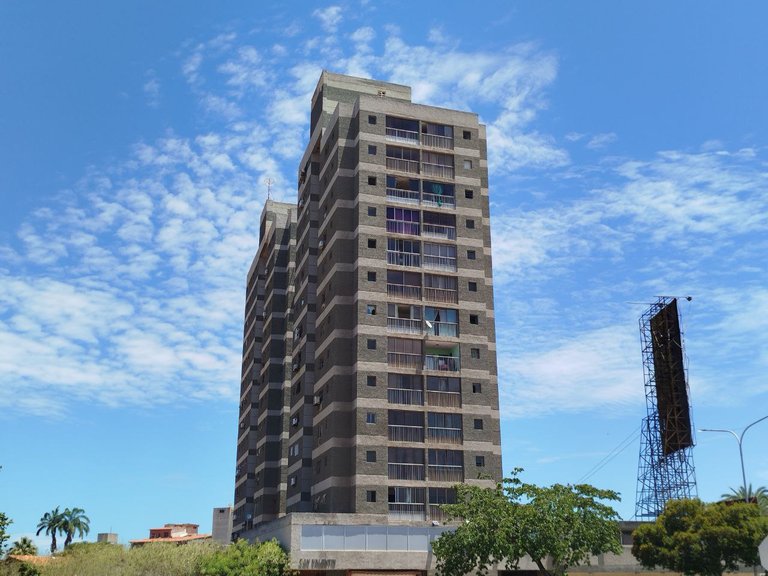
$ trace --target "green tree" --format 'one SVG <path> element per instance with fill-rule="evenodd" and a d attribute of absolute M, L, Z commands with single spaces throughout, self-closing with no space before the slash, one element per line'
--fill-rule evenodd
<path fill-rule="evenodd" d="M 728 501 L 736 501 L 755 500 L 763 515 L 768 515 L 768 489 L 764 486 L 759 487 L 754 491 L 751 484 L 749 484 L 746 493 L 743 486 L 737 489 L 731 488 L 731 492 L 720 495 L 722 499 Z"/>
<path fill-rule="evenodd" d="M 203 560 L 200 573 L 204 576 L 282 576 L 290 572 L 290 559 L 280 546 L 276 540 L 252 545 L 241 539 Z"/>
<path fill-rule="evenodd" d="M 756 506 L 742 502 L 706 504 L 697 499 L 686 499 L 668 501 L 664 511 L 652 524 L 644 525 L 635 530 L 632 553 L 642 566 L 649 569 L 660 567 L 687 575 L 720 576 L 726 571 L 737 571 L 740 564 L 755 565 L 759 563 L 758 545 L 768 533 L 768 518 L 762 517 Z"/>
<path fill-rule="evenodd" d="M 51 536 L 51 542 L 50 551 L 52 555 L 57 551 L 57 534 L 62 531 L 62 524 L 63 516 L 58 506 L 50 512 L 46 512 L 41 518 L 37 526 L 37 530 L 36 535 L 40 535 L 41 532 Z"/>
<path fill-rule="evenodd" d="M 0 557 L 2 557 L 6 546 L 7 541 L 10 539 L 10 535 L 7 530 L 9 526 L 13 521 L 4 513 L 0 512 Z"/>
<path fill-rule="evenodd" d="M 62 515 L 60 527 L 61 532 L 66 534 L 64 545 L 66 549 L 71 543 L 75 534 L 81 538 L 89 533 L 90 527 L 90 521 L 83 509 L 75 507 L 74 509 L 66 508 Z"/>
<path fill-rule="evenodd" d="M 15 541 L 8 552 L 8 554 L 21 555 L 38 555 L 38 548 L 30 538 L 26 537 L 22 537 L 17 541 Z"/>
<path fill-rule="evenodd" d="M 545 487 L 524 483 L 517 477 L 522 469 L 515 469 L 511 477 L 495 488 L 485 488 L 462 484 L 456 486 L 457 502 L 441 507 L 450 517 L 464 520 L 454 531 L 444 533 L 433 544 L 438 570 L 442 576 L 459 576 L 476 571 L 485 575 L 493 564 L 504 563 L 508 569 L 517 568 L 521 558 L 527 555 L 535 562 L 541 572 L 553 576 L 564 576 L 569 566 L 588 564 L 591 556 L 609 552 L 617 554 L 622 552 L 617 512 L 605 500 L 619 501 L 619 495 L 613 491 L 599 489 L 590 485 L 556 485 Z M 547 569 L 548 559 L 552 567 Z"/>

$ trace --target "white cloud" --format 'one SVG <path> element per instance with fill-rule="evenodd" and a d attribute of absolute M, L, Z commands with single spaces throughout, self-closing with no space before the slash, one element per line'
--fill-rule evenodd
<path fill-rule="evenodd" d="M 610 132 L 612 133 L 602 133 L 592 136 L 585 146 L 590 149 L 598 149 L 603 148 L 612 143 L 616 141 L 617 137 L 616 133 Z"/>
<path fill-rule="evenodd" d="M 342 21 L 341 7 L 334 5 L 335 6 L 330 6 L 324 9 L 317 9 L 313 12 L 313 16 L 317 18 L 321 23 L 322 27 L 328 32 L 335 32 L 338 25 Z"/>

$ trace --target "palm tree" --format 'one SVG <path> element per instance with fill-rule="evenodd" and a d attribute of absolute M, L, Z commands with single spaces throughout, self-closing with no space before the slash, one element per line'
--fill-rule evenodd
<path fill-rule="evenodd" d="M 57 543 L 56 536 L 58 532 L 62 531 L 62 524 L 63 516 L 59 509 L 58 505 L 55 509 L 50 512 L 46 512 L 41 518 L 38 524 L 36 535 L 40 535 L 40 533 L 44 531 L 46 535 L 51 535 L 51 546 L 50 548 L 51 554 L 55 554 L 57 547 Z"/>
<path fill-rule="evenodd" d="M 67 548 L 71 543 L 75 533 L 81 538 L 88 533 L 90 529 L 89 520 L 83 509 L 75 507 L 71 509 L 67 508 L 62 515 L 61 530 L 66 536 L 64 547 Z"/>
<path fill-rule="evenodd" d="M 8 553 L 10 555 L 38 555 L 38 548 L 30 538 L 26 537 L 21 537 L 18 541 L 14 542 Z"/>
<path fill-rule="evenodd" d="M 756 501 L 763 515 L 768 515 L 768 488 L 761 486 L 754 490 L 753 490 L 751 482 L 747 488 L 746 494 L 743 486 L 737 489 L 731 488 L 731 492 L 727 493 L 721 495 L 721 498 L 727 501 Z"/>

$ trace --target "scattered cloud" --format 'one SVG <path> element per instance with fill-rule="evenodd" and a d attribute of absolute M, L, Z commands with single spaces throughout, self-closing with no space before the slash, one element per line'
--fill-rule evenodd
<path fill-rule="evenodd" d="M 608 145 L 616 141 L 617 135 L 611 132 L 612 133 L 603 133 L 597 134 L 591 137 L 587 144 L 586 143 L 587 148 L 594 150 L 606 147 Z"/>
<path fill-rule="evenodd" d="M 317 9 L 313 12 L 313 16 L 318 19 L 326 32 L 332 33 L 336 31 L 338 24 L 342 21 L 341 7 L 333 5 L 323 9 Z"/>

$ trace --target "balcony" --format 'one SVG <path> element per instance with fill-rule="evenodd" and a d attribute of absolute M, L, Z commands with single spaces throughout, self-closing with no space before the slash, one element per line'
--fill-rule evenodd
<path fill-rule="evenodd" d="M 423 260 L 423 267 L 426 269 L 450 272 L 456 272 L 457 268 L 457 261 L 456 257 L 442 256 L 424 255 Z"/>
<path fill-rule="evenodd" d="M 388 331 L 392 332 L 419 335 L 422 333 L 422 321 L 419 319 L 401 318 L 387 317 L 387 325 Z"/>
<path fill-rule="evenodd" d="M 464 471 L 463 466 L 457 465 L 429 465 L 428 467 L 429 481 L 452 482 L 464 482 Z"/>
<path fill-rule="evenodd" d="M 419 236 L 419 223 L 417 222 L 402 221 L 396 220 L 387 220 L 386 227 L 387 232 L 392 233 Z"/>
<path fill-rule="evenodd" d="M 389 502 L 389 516 L 401 520 L 425 520 L 425 503 L 405 503 Z"/>
<path fill-rule="evenodd" d="M 427 390 L 427 401 L 430 406 L 458 408 L 462 406 L 461 392 L 451 392 L 435 391 Z"/>
<path fill-rule="evenodd" d="M 420 286 L 396 284 L 387 283 L 387 293 L 389 297 L 420 300 L 421 298 L 422 290 Z"/>
<path fill-rule="evenodd" d="M 435 442 L 451 444 L 462 444 L 463 438 L 462 429 L 458 428 L 430 427 L 428 429 L 428 437 L 431 442 Z"/>
<path fill-rule="evenodd" d="M 423 405 L 423 391 L 418 389 L 388 388 L 388 402 L 392 404 L 413 405 Z"/>
<path fill-rule="evenodd" d="M 428 370 L 458 372 L 460 368 L 460 362 L 458 357 L 445 356 L 439 355 L 425 355 L 423 369 Z"/>
<path fill-rule="evenodd" d="M 388 478 L 392 480 L 410 480 L 419 481 L 425 479 L 423 464 L 403 463 L 388 463 Z"/>
<path fill-rule="evenodd" d="M 426 287 L 424 290 L 424 299 L 431 302 L 444 303 L 458 303 L 458 291 L 454 290 L 437 288 L 430 288 Z"/>
<path fill-rule="evenodd" d="M 458 337 L 458 323 L 429 321 L 429 324 L 426 325 L 426 332 L 429 336 L 452 337 L 454 338 Z"/>
<path fill-rule="evenodd" d="M 419 166 L 419 162 L 415 160 L 410 160 L 398 158 L 386 157 L 386 163 L 387 169 L 414 174 L 420 174 Z"/>
<path fill-rule="evenodd" d="M 388 438 L 390 441 L 409 442 L 424 442 L 424 428 L 421 426 L 395 425 L 390 424 L 388 427 Z"/>
<path fill-rule="evenodd" d="M 435 194 L 424 192 L 422 195 L 422 203 L 425 207 L 454 208 L 456 207 L 455 197 L 439 194 Z"/>
<path fill-rule="evenodd" d="M 416 131 L 387 127 L 386 130 L 386 140 L 399 142 L 411 145 L 418 145 L 419 141 L 419 133 Z"/>
<path fill-rule="evenodd" d="M 414 205 L 418 205 L 420 201 L 420 195 L 418 191 L 406 190 L 395 188 L 387 188 L 386 191 L 387 195 L 387 199 L 397 202 Z"/>
<path fill-rule="evenodd" d="M 421 263 L 421 259 L 419 253 L 413 253 L 393 251 L 387 251 L 387 260 L 388 264 L 393 265 L 411 267 L 420 267 Z"/>
<path fill-rule="evenodd" d="M 388 365 L 389 367 L 413 369 L 420 369 L 422 363 L 420 354 L 393 352 L 388 352 L 387 359 Z"/>
<path fill-rule="evenodd" d="M 437 164 L 424 162 L 421 165 L 421 171 L 424 175 L 446 179 L 454 179 L 454 167 L 449 165 Z M 389 169 L 389 157 L 386 161 Z"/>
<path fill-rule="evenodd" d="M 453 137 L 422 133 L 421 136 L 421 144 L 428 147 L 446 149 L 452 150 L 454 147 L 454 142 Z"/>
<path fill-rule="evenodd" d="M 451 240 L 456 240 L 456 230 L 455 226 L 451 226 L 432 224 L 424 223 L 422 232 L 423 236 L 427 237 Z"/>

